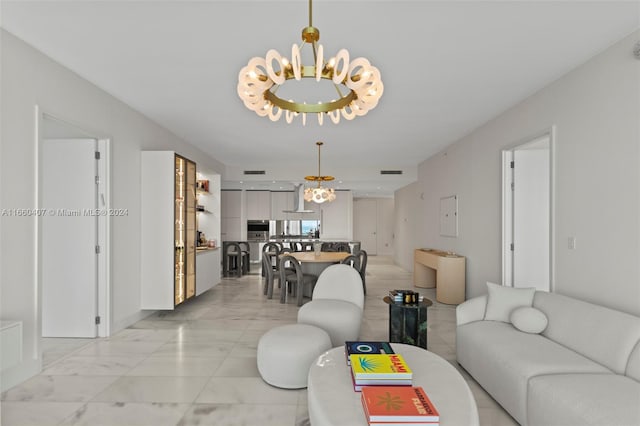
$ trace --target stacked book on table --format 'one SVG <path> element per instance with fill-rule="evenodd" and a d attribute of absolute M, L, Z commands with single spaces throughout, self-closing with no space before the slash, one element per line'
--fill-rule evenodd
<path fill-rule="evenodd" d="M 387 426 L 400 425 L 439 425 L 439 414 L 422 388 L 413 386 L 413 373 L 401 355 L 395 353 L 388 342 L 345 342 L 345 353 L 355 391 L 360 392 L 365 415 L 369 425 Z"/>
<path fill-rule="evenodd" d="M 412 372 L 400 354 L 352 354 L 350 357 L 350 362 L 352 378 L 355 390 L 360 392 L 363 386 L 412 386 Z"/>
<path fill-rule="evenodd" d="M 366 419 L 370 426 L 398 426 L 402 425 L 421 426 L 433 426 L 439 424 L 439 414 L 422 387 L 404 386 L 391 387 L 377 386 L 363 387 L 361 394 L 361 399 Z"/>

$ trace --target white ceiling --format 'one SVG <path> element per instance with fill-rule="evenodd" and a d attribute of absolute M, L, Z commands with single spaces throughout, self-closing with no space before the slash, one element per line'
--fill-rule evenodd
<path fill-rule="evenodd" d="M 299 120 L 290 125 L 261 118 L 245 108 L 236 93 L 237 74 L 252 56 L 263 56 L 273 47 L 289 58 L 292 43 L 300 43 L 300 31 L 308 22 L 307 0 L 256 1 L 11 1 L 3 0 L 0 13 L 2 27 L 226 164 L 223 187 L 286 187 L 317 171 L 317 139 L 325 142 L 322 153 L 322 174 L 336 175 L 335 187 L 354 189 L 356 196 L 390 195 L 396 189 L 415 180 L 419 163 L 602 51 L 640 26 L 640 1 L 401 1 L 315 0 L 312 21 L 320 31 L 326 57 L 345 47 L 353 57 L 364 56 L 380 69 L 386 90 L 377 107 L 366 116 L 335 125 L 326 119 L 322 127 L 310 119 L 304 128 Z M 261 183 L 241 175 L 245 169 L 267 171 Z M 404 170 L 404 176 L 379 176 L 382 169 Z"/>

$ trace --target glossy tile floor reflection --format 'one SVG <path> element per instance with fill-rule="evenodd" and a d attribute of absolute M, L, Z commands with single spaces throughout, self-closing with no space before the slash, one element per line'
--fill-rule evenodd
<path fill-rule="evenodd" d="M 296 426 L 309 425 L 306 390 L 284 390 L 271 387 L 262 381 L 256 368 L 256 347 L 261 334 L 275 326 L 295 322 L 298 309 L 293 299 L 286 304 L 279 304 L 279 290 L 275 291 L 274 299 L 268 300 L 262 293 L 262 278 L 255 272 L 247 277 L 227 279 L 210 291 L 170 312 L 159 312 L 106 339 L 44 339 L 44 369 L 41 374 L 1 394 L 1 422 L 2 426 L 89 425 L 125 426 L 136 425 Z M 392 288 L 412 288 L 410 274 L 395 266 L 389 257 L 370 256 L 367 271 L 367 293 L 361 339 L 388 340 L 388 306 L 381 300 Z M 429 310 L 428 348 L 458 366 L 455 360 L 455 307 L 436 303 L 434 290 L 418 289 L 435 303 Z M 482 426 L 494 426 L 518 424 L 461 369 L 476 398 Z"/>

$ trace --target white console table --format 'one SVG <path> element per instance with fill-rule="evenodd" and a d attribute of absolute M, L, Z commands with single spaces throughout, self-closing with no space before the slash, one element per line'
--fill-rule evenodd
<path fill-rule="evenodd" d="M 459 304 L 465 301 L 465 266 L 466 262 L 465 257 L 447 252 L 431 249 L 422 248 L 414 250 L 414 263 L 413 282 L 414 286 L 424 288 L 431 288 L 436 287 L 436 300 L 441 303 L 450 304 Z"/>

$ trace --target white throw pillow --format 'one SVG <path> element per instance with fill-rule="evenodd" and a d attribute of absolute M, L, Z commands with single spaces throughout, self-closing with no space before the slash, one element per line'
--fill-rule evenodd
<path fill-rule="evenodd" d="M 547 327 L 548 321 L 547 316 L 541 311 L 532 307 L 520 307 L 512 310 L 510 317 L 511 323 L 519 330 L 523 332 L 537 334 L 542 332 Z"/>
<path fill-rule="evenodd" d="M 510 322 L 509 316 L 516 307 L 527 306 L 531 308 L 536 288 L 516 288 L 503 286 L 489 282 L 487 282 L 488 292 L 487 304 L 484 319 L 505 322 Z"/>

